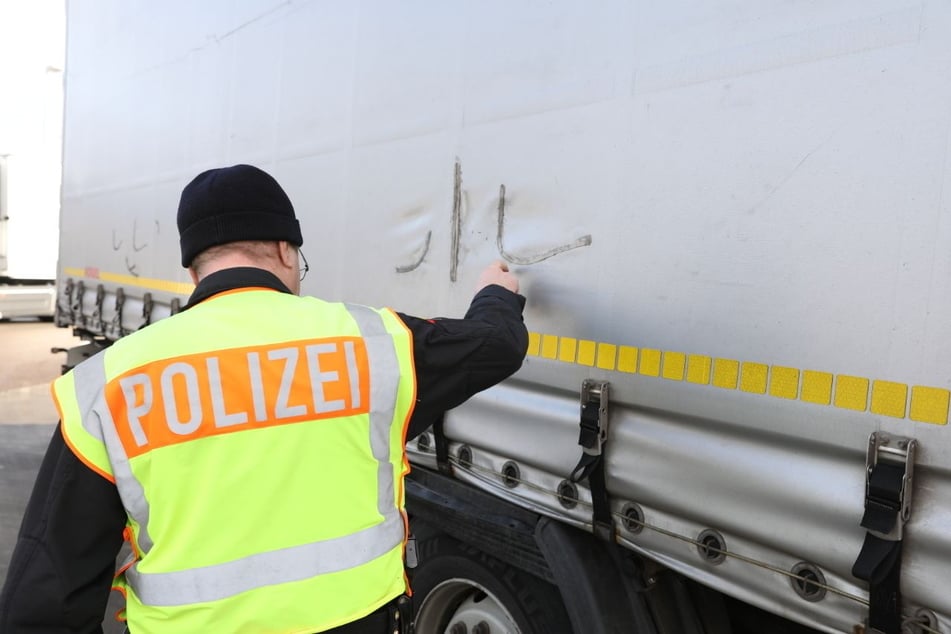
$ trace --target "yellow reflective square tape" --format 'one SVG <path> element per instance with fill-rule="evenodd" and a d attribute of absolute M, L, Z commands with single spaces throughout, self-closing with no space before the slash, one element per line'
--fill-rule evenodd
<path fill-rule="evenodd" d="M 619 346 L 617 369 L 620 371 L 630 373 L 636 373 L 637 369 L 638 348 L 629 346 Z"/>
<path fill-rule="evenodd" d="M 828 405 L 831 403 L 833 375 L 830 373 L 808 370 L 803 371 L 802 392 L 802 400 L 808 402 L 824 405 Z"/>
<path fill-rule="evenodd" d="M 662 351 L 655 349 L 641 349 L 640 354 L 640 373 L 647 376 L 658 377 L 660 374 Z"/>
<path fill-rule="evenodd" d="M 528 346 L 527 355 L 532 356 L 538 356 L 539 354 L 541 337 L 538 333 L 530 332 L 529 335 L 529 344 Z"/>
<path fill-rule="evenodd" d="M 735 360 L 715 358 L 713 368 L 713 379 L 712 384 L 717 387 L 728 389 L 735 389 L 737 385 L 739 373 L 739 362 Z"/>
<path fill-rule="evenodd" d="M 622 345 L 530 332 L 527 354 L 607 370 L 694 383 L 794 400 L 798 398 L 805 402 L 827 405 L 901 419 L 907 417 L 914 421 L 944 425 L 948 423 L 951 393 L 948 389 L 914 385 L 910 391 L 907 384 L 847 375 L 835 375 L 825 372 L 711 357 L 704 355 Z"/>
<path fill-rule="evenodd" d="M 574 363 L 576 359 L 577 341 L 576 339 L 567 337 L 561 337 L 560 342 L 558 359 L 563 362 Z"/>
<path fill-rule="evenodd" d="M 686 354 L 679 352 L 665 352 L 663 355 L 662 376 L 666 379 L 679 381 L 684 379 L 686 364 Z"/>
<path fill-rule="evenodd" d="M 594 366 L 595 362 L 596 348 L 596 342 L 587 340 L 581 340 L 578 342 L 577 363 L 587 366 Z"/>
<path fill-rule="evenodd" d="M 769 391 L 770 395 L 775 397 L 789 399 L 797 399 L 799 388 L 799 369 L 780 366 L 773 366 L 770 370 Z"/>
<path fill-rule="evenodd" d="M 712 363 L 712 359 L 708 356 L 693 354 L 689 354 L 687 364 L 687 381 L 696 384 L 707 384 L 710 382 Z"/>
<path fill-rule="evenodd" d="M 916 421 L 943 425 L 947 424 L 948 418 L 949 396 L 949 391 L 944 389 L 920 386 L 913 386 L 911 399 L 910 418 Z"/>
<path fill-rule="evenodd" d="M 614 370 L 615 368 L 617 353 L 617 346 L 612 344 L 603 343 L 599 343 L 597 347 L 597 367 L 601 369 Z"/>
<path fill-rule="evenodd" d="M 766 393 L 768 373 L 768 366 L 764 364 L 748 362 L 743 362 L 741 366 L 740 381 L 740 389 L 745 392 L 764 394 Z"/>
<path fill-rule="evenodd" d="M 836 376 L 834 406 L 859 411 L 863 411 L 867 408 L 868 400 L 869 380 L 866 378 L 843 375 Z"/>
<path fill-rule="evenodd" d="M 898 418 L 904 418 L 908 393 L 908 385 L 899 383 L 875 380 L 872 384 L 871 409 L 872 413 Z"/>

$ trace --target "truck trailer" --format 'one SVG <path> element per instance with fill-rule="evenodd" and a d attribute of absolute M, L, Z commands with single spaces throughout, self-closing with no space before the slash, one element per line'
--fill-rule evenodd
<path fill-rule="evenodd" d="M 828 2 L 569 0 L 406 2 L 69 0 L 64 147 L 56 322 L 88 340 L 69 363 L 182 309 L 193 286 L 180 261 L 174 213 L 182 187 L 204 169 L 248 162 L 273 173 L 295 203 L 312 269 L 301 290 L 328 300 L 364 303 L 428 317 L 462 315 L 481 267 L 493 259 L 505 260 L 521 278 L 531 345 L 522 368 L 511 378 L 453 410 L 406 446 L 413 466 L 405 491 L 419 564 L 410 571 L 418 634 L 654 633 L 951 633 L 951 438 L 947 429 L 951 388 L 951 4 L 930 0 L 835 0 Z"/>

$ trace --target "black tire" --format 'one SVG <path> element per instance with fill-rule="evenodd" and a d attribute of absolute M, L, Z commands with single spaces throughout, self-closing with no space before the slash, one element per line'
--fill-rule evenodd
<path fill-rule="evenodd" d="M 418 543 L 419 565 L 410 572 L 416 627 L 415 634 L 445 634 L 458 607 L 469 597 L 477 604 L 486 599 L 502 606 L 518 629 L 494 627 L 476 630 L 485 634 L 572 634 L 572 630 L 557 587 L 507 564 L 445 534 L 435 533 L 421 538 Z M 469 622 L 467 632 L 473 634 L 474 623 Z M 426 600 L 437 588 L 441 589 L 427 603 Z"/>

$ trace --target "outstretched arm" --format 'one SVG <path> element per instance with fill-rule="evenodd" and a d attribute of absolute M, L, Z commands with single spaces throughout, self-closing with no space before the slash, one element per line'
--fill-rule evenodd
<path fill-rule="evenodd" d="M 415 364 L 417 376 L 417 401 L 408 432 L 408 439 L 419 435 L 445 411 L 459 405 L 473 395 L 505 379 L 520 368 L 528 346 L 528 334 L 522 318 L 525 298 L 518 294 L 518 280 L 503 263 L 497 262 L 485 269 L 479 279 L 477 290 L 464 319 L 424 319 L 398 314 L 413 334 Z"/>

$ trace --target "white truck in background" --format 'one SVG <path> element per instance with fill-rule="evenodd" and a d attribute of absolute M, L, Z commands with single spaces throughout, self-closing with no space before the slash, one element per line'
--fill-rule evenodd
<path fill-rule="evenodd" d="M 951 633 L 951 434 L 948 430 L 951 371 L 951 4 L 929 0 L 834 0 L 827 2 L 564 0 L 518 2 L 126 1 L 69 0 L 58 320 L 90 340 L 70 361 L 181 309 L 192 287 L 180 264 L 174 212 L 182 186 L 204 168 L 241 163 L 259 164 L 283 183 L 298 211 L 312 268 L 302 292 L 337 300 L 389 306 L 420 316 L 461 315 L 482 265 L 501 256 L 521 275 L 531 340 L 528 359 L 516 376 L 447 414 L 444 422 L 407 445 L 414 468 L 407 481 L 407 503 L 420 557 L 412 573 L 418 634 L 530 634 Z"/>
<path fill-rule="evenodd" d="M 56 294 L 55 279 L 57 270 L 63 88 L 62 83 L 64 16 L 63 1 L 38 0 L 30 3 L 3 2 L 0 6 L 0 75 L 4 83 L 0 100 L 0 318 L 29 317 L 53 318 Z"/>
<path fill-rule="evenodd" d="M 58 181 L 50 181 L 40 184 L 39 188 L 26 187 L 26 197 L 16 187 L 18 173 L 14 156 L 0 156 L 0 319 L 27 317 L 53 318 L 56 298 L 56 227 L 58 223 L 58 207 L 56 200 L 59 190 Z M 11 199 L 18 199 L 21 204 L 11 204 Z"/>

